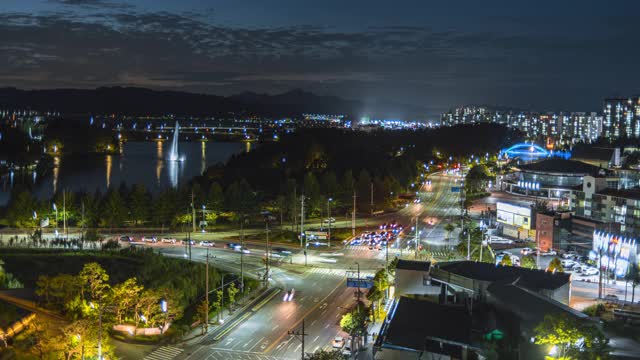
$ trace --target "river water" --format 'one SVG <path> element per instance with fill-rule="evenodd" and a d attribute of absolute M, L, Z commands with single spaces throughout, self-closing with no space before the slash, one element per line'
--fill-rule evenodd
<path fill-rule="evenodd" d="M 217 163 L 225 163 L 232 155 L 250 150 L 250 143 L 232 142 L 179 142 L 179 152 L 184 161 L 168 161 L 169 141 L 162 142 L 128 142 L 124 144 L 120 154 L 112 155 L 102 155 L 62 156 L 54 158 L 54 167 L 40 179 L 34 174 L 30 180 L 34 195 L 41 199 L 47 198 L 57 191 L 65 190 L 72 191 L 100 191 L 104 193 L 111 186 L 118 187 L 122 183 L 129 185 L 143 183 L 149 192 L 156 193 L 167 187 L 176 187 L 203 173 L 208 167 Z M 14 180 L 8 175 L 0 179 L 0 205 L 7 204 Z"/>

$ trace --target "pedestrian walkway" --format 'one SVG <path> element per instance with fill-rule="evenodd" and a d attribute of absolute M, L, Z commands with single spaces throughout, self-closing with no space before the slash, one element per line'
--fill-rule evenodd
<path fill-rule="evenodd" d="M 179 348 L 168 346 L 163 346 L 150 353 L 149 355 L 145 356 L 144 360 L 169 360 L 173 359 L 185 350 Z"/>
<path fill-rule="evenodd" d="M 307 274 L 320 274 L 337 276 L 344 277 L 346 274 L 345 270 L 341 269 L 334 269 L 324 268 L 314 267 L 307 270 Z"/>

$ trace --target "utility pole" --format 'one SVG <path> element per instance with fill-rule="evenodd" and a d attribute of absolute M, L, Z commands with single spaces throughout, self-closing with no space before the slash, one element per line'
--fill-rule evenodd
<path fill-rule="evenodd" d="M 205 332 L 209 331 L 208 330 L 209 318 L 209 313 L 208 309 L 209 305 L 209 296 L 208 298 L 209 292 L 209 250 L 207 247 L 206 258 L 206 263 L 205 284 L 205 304 L 206 302 L 207 310 L 205 316 Z"/>
<path fill-rule="evenodd" d="M 306 250 L 306 238 L 304 234 L 304 195 L 301 195 L 301 211 L 300 234 L 300 246 L 304 248 Z M 303 239 L 304 241 L 304 247 L 303 246 Z"/>
<path fill-rule="evenodd" d="M 99 307 L 100 305 L 99 314 L 99 320 L 98 339 L 98 359 L 103 359 L 102 354 L 102 305 L 100 302 Z"/>
<path fill-rule="evenodd" d="M 192 231 L 195 232 L 196 230 L 195 210 L 194 201 L 194 194 L 192 189 L 191 195 L 191 199 L 192 217 Z"/>
<path fill-rule="evenodd" d="M 598 269 L 599 273 L 598 290 L 598 299 L 602 299 L 603 291 L 603 287 L 602 280 L 603 282 L 602 267 L 602 250 L 601 247 L 598 251 Z"/>
<path fill-rule="evenodd" d="M 483 255 L 484 239 L 484 234 L 482 235 L 480 250 L 480 260 L 478 261 L 482 262 L 483 260 Z"/>
<path fill-rule="evenodd" d="M 268 287 L 269 283 L 270 260 L 269 238 L 269 222 L 268 215 L 265 220 L 266 232 L 266 259 L 265 263 L 266 267 L 265 274 L 265 287 L 269 288 Z"/>
<path fill-rule="evenodd" d="M 354 189 L 353 198 L 353 202 L 352 221 L 352 236 L 355 236 L 356 218 L 356 193 Z"/>
<path fill-rule="evenodd" d="M 244 248 L 244 230 L 243 226 L 244 220 L 244 215 L 241 215 L 240 225 L 241 243 L 240 259 L 241 281 L 240 285 L 241 287 L 243 303 L 244 306 L 245 296 L 244 280 L 243 263 L 244 265 L 243 259 L 244 251 L 242 251 Z"/>
<path fill-rule="evenodd" d="M 305 321 L 303 317 L 302 323 L 302 327 L 301 332 L 295 331 L 288 331 L 288 335 L 293 336 L 300 341 L 301 341 L 302 346 L 301 355 L 301 360 L 305 360 L 305 338 L 308 334 L 305 333 Z"/>
<path fill-rule="evenodd" d="M 294 190 L 293 205 L 292 228 L 292 232 L 294 232 L 297 227 L 297 213 L 296 209 L 297 201 L 297 185 L 294 185 Z"/>
<path fill-rule="evenodd" d="M 82 232 L 81 236 L 83 244 L 84 246 L 84 235 L 85 231 L 84 231 L 86 224 L 85 226 L 84 214 L 85 216 L 85 211 L 84 200 L 82 200 L 81 205 L 81 212 L 82 222 L 82 226 L 81 230 Z"/>
<path fill-rule="evenodd" d="M 540 232 L 536 231 L 536 268 L 539 269 L 540 269 L 540 250 L 539 237 L 539 233 Z"/>
<path fill-rule="evenodd" d="M 328 241 L 328 247 L 331 247 L 331 225 L 332 221 L 331 219 L 330 204 L 333 199 L 331 198 L 329 198 L 327 202 L 327 209 L 328 219 L 327 217 L 328 225 L 328 237 L 327 235 Z"/>
<path fill-rule="evenodd" d="M 357 285 L 358 283 L 357 289 L 357 293 L 356 295 L 358 303 L 360 302 L 361 291 L 360 288 L 360 266 L 358 262 L 356 262 L 357 268 Z"/>
<path fill-rule="evenodd" d="M 417 258 L 418 250 L 419 235 L 418 234 L 418 226 L 419 216 L 416 216 L 415 234 L 415 258 Z"/>
<path fill-rule="evenodd" d="M 468 231 L 468 235 L 467 250 L 467 260 L 470 260 L 470 231 Z"/>
<path fill-rule="evenodd" d="M 65 235 L 66 240 L 68 240 L 68 233 L 66 225 L 66 192 L 67 191 L 63 190 L 63 232 Z"/>
<path fill-rule="evenodd" d="M 373 182 L 371 182 L 370 191 L 370 202 L 371 212 L 371 216 L 373 216 L 374 208 L 374 191 Z"/>

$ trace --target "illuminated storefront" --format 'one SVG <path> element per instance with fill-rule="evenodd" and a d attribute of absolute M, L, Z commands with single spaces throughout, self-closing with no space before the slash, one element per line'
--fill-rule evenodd
<path fill-rule="evenodd" d="M 590 259 L 597 261 L 599 255 L 602 255 L 599 264 L 601 269 L 613 271 L 617 277 L 624 277 L 631 262 L 637 261 L 637 247 L 636 240 L 631 238 L 626 237 L 601 231 L 595 230 L 593 234 L 593 248 L 589 255 Z"/>

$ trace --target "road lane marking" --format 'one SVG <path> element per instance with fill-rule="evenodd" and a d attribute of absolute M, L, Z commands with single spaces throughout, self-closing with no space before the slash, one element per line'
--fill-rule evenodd
<path fill-rule="evenodd" d="M 232 330 L 241 322 L 253 314 L 251 312 L 247 312 L 237 319 L 227 327 L 224 331 L 219 334 L 212 340 L 217 341 L 218 341 Z"/>
<path fill-rule="evenodd" d="M 279 293 L 282 291 L 281 289 L 277 289 L 276 291 L 271 294 L 265 299 L 251 309 L 253 310 L 251 311 L 255 312 L 258 310 L 272 299 Z"/>
<path fill-rule="evenodd" d="M 290 328 L 296 328 L 307 316 L 318 308 L 322 304 L 319 302 L 310 309 L 298 320 Z M 286 336 L 288 336 L 288 332 L 284 332 L 281 336 L 276 339 L 272 344 L 265 349 L 264 353 L 270 352 L 277 344 L 279 342 Z M 326 296 L 322 299 L 323 301 L 329 298 L 338 288 L 342 286 L 346 283 L 346 279 L 342 279 L 332 291 Z"/>

